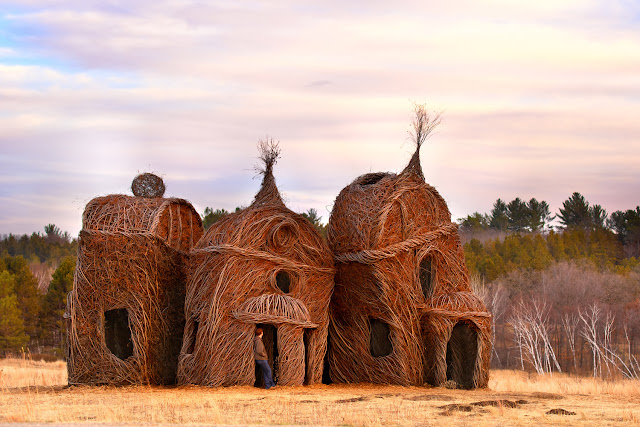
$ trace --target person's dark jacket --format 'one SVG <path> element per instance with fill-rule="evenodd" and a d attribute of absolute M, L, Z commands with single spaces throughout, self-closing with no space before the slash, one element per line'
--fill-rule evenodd
<path fill-rule="evenodd" d="M 255 336 L 253 350 L 254 348 L 254 359 L 257 360 L 268 360 L 268 356 L 264 345 L 262 340 L 260 336 Z"/>

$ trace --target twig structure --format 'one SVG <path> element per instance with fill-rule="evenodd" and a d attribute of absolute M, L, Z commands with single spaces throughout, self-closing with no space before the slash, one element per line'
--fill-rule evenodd
<path fill-rule="evenodd" d="M 186 277 L 185 267 L 189 251 L 203 234 L 202 220 L 190 203 L 182 199 L 155 197 L 165 192 L 162 179 L 148 179 L 145 188 L 139 193 L 134 183 L 134 191 L 146 196 L 109 195 L 91 200 L 85 208 L 79 240 L 78 258 L 73 289 L 68 297 L 68 355 L 69 384 L 175 384 L 178 358 L 184 326 L 184 301 Z"/>
<path fill-rule="evenodd" d="M 329 367 L 331 379 L 335 382 L 351 383 L 363 382 L 408 385 L 443 385 L 449 380 L 462 389 L 487 386 L 491 349 L 491 316 L 480 299 L 471 292 L 468 272 L 458 234 L 445 201 L 433 187 L 425 183 L 418 154 L 425 137 L 417 137 L 417 148 L 410 162 L 401 174 L 371 173 L 360 176 L 341 191 L 335 202 L 328 226 L 328 240 L 335 257 L 336 267 L 335 288 L 331 303 Z"/>
<path fill-rule="evenodd" d="M 279 154 L 278 146 L 272 142 L 260 144 L 261 159 L 264 163 L 262 186 L 250 206 L 238 212 L 230 214 L 213 224 L 191 252 L 185 307 L 186 324 L 178 371 L 179 383 L 211 386 L 258 385 L 263 378 L 256 376 L 253 352 L 254 331 L 259 325 L 264 331 L 263 339 L 278 385 L 314 384 L 321 381 L 326 350 L 329 318 L 328 309 L 333 287 L 334 268 L 333 257 L 326 243 L 308 220 L 285 207 L 276 185 L 272 170 Z"/>

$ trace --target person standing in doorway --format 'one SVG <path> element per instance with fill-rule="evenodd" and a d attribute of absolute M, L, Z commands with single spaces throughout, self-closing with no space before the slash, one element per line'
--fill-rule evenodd
<path fill-rule="evenodd" d="M 260 368 L 262 372 L 264 380 L 266 390 L 276 386 L 272 378 L 272 373 L 268 361 L 268 356 L 263 341 L 262 342 L 263 330 L 260 328 L 256 328 L 255 332 L 254 343 L 253 350 L 254 348 L 254 358 L 256 363 Z"/>

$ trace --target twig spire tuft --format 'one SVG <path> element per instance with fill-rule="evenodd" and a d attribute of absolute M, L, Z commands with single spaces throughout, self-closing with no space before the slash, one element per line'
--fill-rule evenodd
<path fill-rule="evenodd" d="M 414 106 L 414 116 L 411 123 L 411 128 L 409 132 L 412 140 L 416 146 L 416 150 L 407 166 L 402 173 L 414 173 L 424 180 L 424 176 L 420 162 L 419 152 L 422 145 L 430 136 L 437 126 L 441 123 L 443 113 L 429 112 L 424 104 L 416 104 Z"/>
<path fill-rule="evenodd" d="M 279 146 L 279 142 L 275 142 L 272 138 L 267 137 L 265 140 L 259 140 L 258 144 L 259 158 L 265 166 L 255 166 L 256 173 L 263 175 L 261 188 L 254 198 L 252 205 L 259 205 L 271 203 L 275 203 L 284 204 L 278 190 L 273 173 L 273 166 L 276 164 L 281 152 Z"/>

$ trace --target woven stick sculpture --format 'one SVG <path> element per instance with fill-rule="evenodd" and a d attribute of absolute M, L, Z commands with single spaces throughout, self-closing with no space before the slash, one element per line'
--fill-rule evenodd
<path fill-rule="evenodd" d="M 407 385 L 421 385 L 426 382 L 437 386 L 452 380 L 462 389 L 487 386 L 491 344 L 491 317 L 478 297 L 471 293 L 463 251 L 446 203 L 434 188 L 425 183 L 418 154 L 424 141 L 439 122 L 439 116 L 432 118 L 419 106 L 414 123 L 416 151 L 408 165 L 401 174 L 372 173 L 361 176 L 342 190 L 335 202 L 328 226 L 328 239 L 336 261 L 335 291 L 332 297 L 329 360 L 331 379 L 336 382 L 364 382 Z"/>
<path fill-rule="evenodd" d="M 328 308 L 333 286 L 333 257 L 327 245 L 308 220 L 286 208 L 276 186 L 272 170 L 279 154 L 278 145 L 271 142 L 260 142 L 261 159 L 264 163 L 262 186 L 251 205 L 242 211 L 225 216 L 211 227 L 192 251 L 185 306 L 186 324 L 178 371 L 179 382 L 212 386 L 254 385 L 256 381 L 253 348 L 254 331 L 259 324 L 265 331 L 263 339 L 278 385 L 314 384 L 321 381 L 328 334 Z"/>
<path fill-rule="evenodd" d="M 78 261 L 74 279 L 74 287 L 68 298 L 68 367 L 70 384 L 175 384 L 178 358 L 184 326 L 184 303 L 187 253 L 203 233 L 201 218 L 190 204 L 182 199 L 154 197 L 132 197 L 124 195 L 112 195 L 93 199 L 86 206 L 83 218 L 83 227 L 79 237 Z M 150 190 L 144 194 L 161 194 Z"/>

